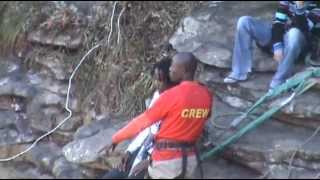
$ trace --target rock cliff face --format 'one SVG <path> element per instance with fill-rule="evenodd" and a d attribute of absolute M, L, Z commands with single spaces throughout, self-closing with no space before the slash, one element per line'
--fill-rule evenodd
<path fill-rule="evenodd" d="M 123 17 L 122 26 L 124 50 L 118 48 L 114 34 L 111 49 L 105 49 L 106 53 L 98 56 L 89 56 L 90 61 L 82 66 L 81 74 L 87 75 L 76 78 L 76 83 L 72 86 L 69 106 L 73 112 L 73 116 L 51 136 L 43 140 L 31 151 L 19 158 L 0 167 L 3 177 L 58 178 L 98 178 L 120 160 L 120 156 L 127 147 L 128 142 L 121 144 L 115 153 L 107 157 L 102 148 L 110 142 L 112 134 L 127 123 L 129 119 L 106 111 L 109 108 L 97 107 L 101 101 L 119 101 L 119 97 L 113 91 L 124 87 L 122 81 L 124 77 L 140 82 L 131 87 L 127 93 L 138 101 L 135 94 L 130 91 L 137 86 L 144 90 L 137 92 L 145 95 L 145 89 L 151 89 L 148 85 L 142 83 L 144 76 L 136 75 L 147 68 L 140 68 L 138 73 L 129 67 L 142 66 L 136 59 L 148 62 L 158 58 L 153 55 L 162 52 L 162 43 L 168 41 L 176 51 L 191 51 L 201 60 L 200 68 L 197 79 L 206 84 L 215 92 L 213 114 L 208 123 L 209 135 L 208 139 L 214 144 L 219 144 L 235 131 L 219 127 L 227 127 L 236 115 L 219 117 L 222 115 L 243 112 L 267 91 L 269 82 L 277 66 L 276 62 L 253 44 L 254 54 L 253 72 L 248 81 L 233 85 L 222 84 L 223 78 L 230 72 L 235 26 L 238 18 L 244 15 L 255 16 L 270 21 L 276 7 L 276 2 L 220 2 L 210 1 L 186 5 L 167 2 L 156 6 L 146 3 L 124 3 L 119 6 L 128 8 Z M 52 129 L 68 116 L 65 106 L 69 78 L 73 70 L 88 48 L 88 42 L 94 43 L 107 38 L 110 26 L 106 25 L 105 17 L 111 18 L 114 3 L 84 2 L 57 2 L 43 7 L 42 11 L 51 6 L 57 11 L 47 11 L 47 15 L 38 21 L 25 39 L 29 46 L 16 50 L 16 55 L 0 59 L 0 158 L 5 158 L 23 151 L 37 138 Z M 264 175 L 269 178 L 287 178 L 290 170 L 292 177 L 299 178 L 306 177 L 313 178 L 320 172 L 320 135 L 316 134 L 308 143 L 303 144 L 320 124 L 320 104 L 319 87 L 316 87 L 296 99 L 260 127 L 244 136 L 236 143 L 230 146 L 219 158 L 208 159 L 204 162 L 205 178 L 256 178 Z M 108 94 L 107 99 L 91 99 L 89 90 L 86 98 L 80 99 L 77 93 L 84 89 L 90 89 L 101 94 Z M 108 52 L 113 52 L 124 59 L 114 59 L 109 74 L 102 70 L 110 59 L 106 58 Z M 136 19 L 128 16 L 137 11 L 145 16 L 140 24 L 132 27 Z M 279 98 L 272 102 L 265 104 L 259 113 L 263 112 L 283 100 Z M 101 89 L 102 80 L 109 81 L 110 91 L 103 92 L 106 88 Z M 122 108 L 122 112 L 140 109 L 129 105 Z M 306 67 L 302 60 L 296 67 L 297 73 Z M 105 72 L 98 75 L 104 79 L 95 82 L 97 72 Z M 135 51 L 139 48 L 147 48 L 148 53 Z M 115 18 L 119 17 L 121 8 L 116 8 Z M 82 101 L 90 102 L 88 106 L 81 106 Z M 240 128 L 253 118 L 241 122 Z M 291 163 L 290 157 L 296 152 L 295 157 Z M 92 31 L 95 36 L 90 36 L 88 32 Z M 191 6 L 193 11 L 186 13 Z M 176 28 L 175 22 L 181 22 Z M 13 171 L 11 175 L 4 172 Z M 130 44 L 133 40 L 136 44 Z M 179 11 L 175 8 L 179 6 Z"/>

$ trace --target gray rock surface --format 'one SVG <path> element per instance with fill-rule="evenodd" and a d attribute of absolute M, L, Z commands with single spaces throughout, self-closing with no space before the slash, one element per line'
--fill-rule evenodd
<path fill-rule="evenodd" d="M 35 31 L 30 33 L 28 37 L 28 39 L 30 42 L 39 43 L 45 45 L 59 46 L 64 47 L 70 49 L 75 49 L 79 48 L 82 44 L 83 39 L 81 35 L 77 36 L 75 36 L 71 33 L 66 35 L 67 34 L 60 34 L 53 37 L 40 30 L 39 31 Z M 80 33 L 80 31 L 76 29 L 74 33 Z"/>
<path fill-rule="evenodd" d="M 53 143 L 41 143 L 43 144 L 39 144 L 35 149 L 34 147 L 31 151 L 31 161 L 41 167 L 50 171 L 51 171 L 54 164 L 57 159 L 62 156 L 61 148 L 55 144 Z"/>
<path fill-rule="evenodd" d="M 206 67 L 200 75 L 198 79 L 202 82 L 213 88 L 215 93 L 222 99 L 222 101 L 235 108 L 241 109 L 243 112 L 247 109 L 261 97 L 265 95 L 268 89 L 268 84 L 272 77 L 272 73 L 253 73 L 247 81 L 230 85 L 223 83 L 223 79 L 227 73 L 227 71 L 223 69 L 212 67 Z M 296 98 L 278 113 L 274 116 L 279 120 L 286 121 L 286 123 L 295 124 L 299 126 L 304 126 L 314 128 L 320 125 L 319 120 L 319 108 L 318 108 L 320 100 L 318 94 L 318 89 L 315 87 L 301 96 Z M 264 111 L 273 106 L 282 102 L 291 93 L 289 92 L 271 102 L 267 102 L 263 104 L 261 110 Z"/>
<path fill-rule="evenodd" d="M 80 169 L 78 165 L 74 164 L 71 163 L 67 161 L 64 157 L 61 157 L 55 161 L 53 167 L 52 171 L 55 176 L 55 177 L 59 178 L 76 179 L 83 179 L 84 177 L 84 176 Z"/>
<path fill-rule="evenodd" d="M 67 68 L 65 63 L 63 63 L 63 55 L 61 54 L 53 54 L 55 53 L 47 55 L 40 57 L 35 58 L 35 62 L 39 64 L 41 66 L 42 70 L 45 74 L 49 75 L 58 80 L 65 80 L 69 78 L 70 74 L 70 69 Z"/>
<path fill-rule="evenodd" d="M 274 9 L 273 2 L 266 2 L 259 4 L 252 4 L 248 9 L 248 4 L 243 2 L 225 2 L 215 6 L 209 7 L 206 5 L 201 8 L 195 9 L 191 15 L 182 19 L 179 27 L 169 41 L 173 46 L 173 48 L 180 52 L 183 51 L 193 52 L 198 59 L 203 63 L 221 68 L 230 68 L 235 29 L 237 20 L 240 16 L 249 15 L 271 21 Z M 275 71 L 277 66 L 276 62 L 272 60 L 272 57 L 267 55 L 260 50 L 254 47 L 253 55 L 254 59 L 253 66 L 253 71 L 266 72 L 271 71 Z M 226 12 L 225 9 L 229 9 Z M 253 12 L 252 9 L 256 9 Z"/>
<path fill-rule="evenodd" d="M 1 79 L 0 80 L 0 95 L 11 95 L 20 96 L 26 98 L 32 98 L 36 93 L 36 89 L 30 85 L 25 82 L 18 81 L 13 80 L 9 77 L 5 77 Z"/>
<path fill-rule="evenodd" d="M 81 139 L 89 137 L 94 135 L 102 131 L 107 128 L 110 128 L 112 126 L 109 118 L 106 118 L 99 121 L 95 121 L 86 125 L 84 125 L 77 130 L 74 135 L 74 139 Z"/>
<path fill-rule="evenodd" d="M 296 152 L 296 155 L 292 162 L 292 177 L 299 178 L 303 178 L 302 174 L 306 175 L 309 177 L 314 177 L 316 171 L 319 171 L 320 165 L 320 157 L 319 144 L 320 136 L 318 133 L 306 143 L 307 140 L 312 134 L 314 132 L 300 126 L 293 126 L 287 123 L 279 122 L 274 119 L 270 119 L 254 130 L 241 137 L 237 142 L 233 144 L 221 155 L 225 158 L 237 164 L 240 164 L 259 173 L 263 174 L 269 172 L 269 177 L 278 178 L 287 176 L 291 156 Z M 215 98 L 214 116 L 209 121 L 211 131 L 209 129 L 211 141 L 216 145 L 221 143 L 237 131 L 236 130 L 228 129 L 221 129 L 221 127 L 228 128 L 233 119 L 239 115 L 233 114 L 240 111 L 235 109 L 234 109 L 222 102 L 219 98 Z M 239 129 L 255 119 L 251 118 L 247 118 L 239 125 L 238 129 Z"/>
<path fill-rule="evenodd" d="M 105 129 L 94 135 L 86 138 L 75 140 L 72 142 L 63 147 L 63 153 L 67 160 L 71 162 L 78 163 L 85 163 L 95 161 L 99 156 L 101 152 L 106 146 L 111 144 L 111 138 L 105 138 L 108 137 L 112 137 L 112 135 L 117 131 L 113 128 L 108 128 L 110 129 Z"/>
<path fill-rule="evenodd" d="M 1 118 L 0 124 L 0 128 L 4 128 L 10 125 L 14 125 L 15 124 L 17 119 L 18 119 L 18 115 L 15 112 L 11 111 L 0 111 L 0 120 Z"/>
<path fill-rule="evenodd" d="M 18 132 L 14 129 L 10 128 L 6 128 L 4 129 L 0 129 L 1 136 L 0 139 L 0 145 L 9 145 L 19 143 L 18 136 L 19 138 L 19 132 Z"/>

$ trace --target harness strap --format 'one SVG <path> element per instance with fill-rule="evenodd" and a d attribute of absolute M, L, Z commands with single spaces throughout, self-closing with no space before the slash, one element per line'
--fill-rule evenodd
<path fill-rule="evenodd" d="M 189 151 L 195 150 L 194 149 L 195 145 L 192 143 L 183 143 L 179 142 L 163 141 L 159 141 L 161 142 L 156 142 L 155 144 L 155 148 L 160 150 L 163 149 L 179 149 L 184 148 Z"/>
<path fill-rule="evenodd" d="M 199 151 L 197 147 L 196 146 L 195 151 L 197 160 L 199 168 L 200 174 L 200 178 L 203 179 L 204 177 L 203 169 L 202 165 L 202 161 L 201 160 Z"/>
<path fill-rule="evenodd" d="M 196 159 L 197 159 L 197 163 L 199 167 L 201 179 L 203 179 L 203 170 L 200 157 L 199 152 L 195 144 L 188 143 L 172 142 L 164 141 L 160 141 L 162 142 L 156 142 L 155 144 L 155 148 L 159 150 L 164 149 L 181 149 L 182 155 L 182 170 L 179 176 L 176 177 L 176 179 L 181 179 L 185 178 L 187 166 L 188 157 L 187 152 L 194 151 L 195 151 Z"/>
<path fill-rule="evenodd" d="M 188 159 L 187 154 L 186 148 L 181 148 L 182 152 L 182 169 L 181 174 L 176 178 L 179 179 L 184 179 L 186 174 L 187 162 Z"/>

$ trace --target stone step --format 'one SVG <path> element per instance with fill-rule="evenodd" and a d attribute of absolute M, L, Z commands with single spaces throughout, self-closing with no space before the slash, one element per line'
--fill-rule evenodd
<path fill-rule="evenodd" d="M 254 73 L 247 81 L 230 85 L 222 83 L 223 79 L 226 75 L 227 71 L 222 69 L 209 67 L 205 67 L 203 72 L 199 76 L 199 80 L 207 85 L 212 88 L 215 93 L 226 103 L 233 107 L 237 108 L 244 112 L 246 110 L 250 107 L 260 98 L 266 94 L 268 87 L 269 82 L 272 77 L 272 73 Z M 320 126 L 320 111 L 319 107 L 320 103 L 320 96 L 318 96 L 318 87 L 314 87 L 307 92 L 300 96 L 296 98 L 284 108 L 281 109 L 280 112 L 274 115 L 274 118 L 282 121 L 288 123 L 294 124 L 298 126 L 303 126 L 311 128 L 315 128 Z M 275 102 L 268 102 L 264 103 L 261 109 L 260 113 L 264 112 L 271 107 L 278 103 L 283 101 L 289 94 L 285 94 L 275 99 Z"/>
<path fill-rule="evenodd" d="M 28 41 L 35 43 L 44 44 L 42 45 L 57 46 L 64 47 L 70 49 L 78 49 L 82 44 L 83 37 L 81 35 L 80 29 L 73 29 L 76 30 L 72 32 L 67 34 L 61 34 L 63 33 L 57 34 L 52 34 L 55 32 L 46 32 L 43 30 L 38 30 L 31 32 L 28 36 Z M 75 33 L 79 35 L 75 36 L 71 33 Z"/>
<path fill-rule="evenodd" d="M 218 159 L 207 160 L 202 163 L 204 179 L 252 179 L 257 178 L 261 175 L 260 174 L 253 171 L 233 162 L 225 160 L 221 158 L 216 158 Z M 194 178 L 201 178 L 199 168 L 197 168 L 194 174 Z"/>
<path fill-rule="evenodd" d="M 277 169 L 282 168 L 287 168 L 290 161 L 290 158 L 297 148 L 299 146 L 303 143 L 311 136 L 313 132 L 305 128 L 292 126 L 276 121 L 272 119 L 266 122 L 254 130 L 240 138 L 239 141 L 229 147 L 223 155 L 223 157 L 247 167 L 262 174 L 270 170 L 276 172 Z M 318 134 L 312 138 L 309 143 L 305 144 L 302 149 L 298 150 L 295 158 L 293 162 L 293 172 L 295 173 L 302 169 L 304 171 L 310 175 L 314 175 L 313 173 L 320 170 L 320 149 L 318 148 L 320 145 L 320 134 Z M 210 140 L 215 144 L 219 144 L 235 133 L 237 131 L 216 128 L 212 123 L 209 123 Z M 238 111 L 223 103 L 216 97 L 214 118 L 226 113 L 232 113 Z M 224 126 L 228 126 L 235 116 L 216 119 L 212 118 L 211 117 L 210 122 L 214 120 L 217 125 Z M 247 124 L 249 120 L 245 120 L 238 128 L 240 128 Z"/>

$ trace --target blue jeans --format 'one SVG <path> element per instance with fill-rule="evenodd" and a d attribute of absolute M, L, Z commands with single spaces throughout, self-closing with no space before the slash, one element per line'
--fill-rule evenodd
<path fill-rule="evenodd" d="M 235 79 L 242 80 L 246 79 L 249 72 L 251 72 L 252 66 L 252 41 L 255 40 L 255 42 L 261 46 L 267 46 L 271 44 L 272 30 L 272 24 L 249 16 L 241 16 L 238 21 L 235 37 L 235 41 L 233 53 L 232 67 L 232 71 L 229 76 Z M 306 42 L 305 38 L 303 34 L 299 29 L 295 28 L 290 28 L 285 34 L 283 39 L 284 43 L 283 59 L 279 63 L 277 70 L 270 84 L 270 88 L 273 88 L 283 83 L 288 78 L 293 75 L 294 64 L 297 59 L 305 46 Z"/>

